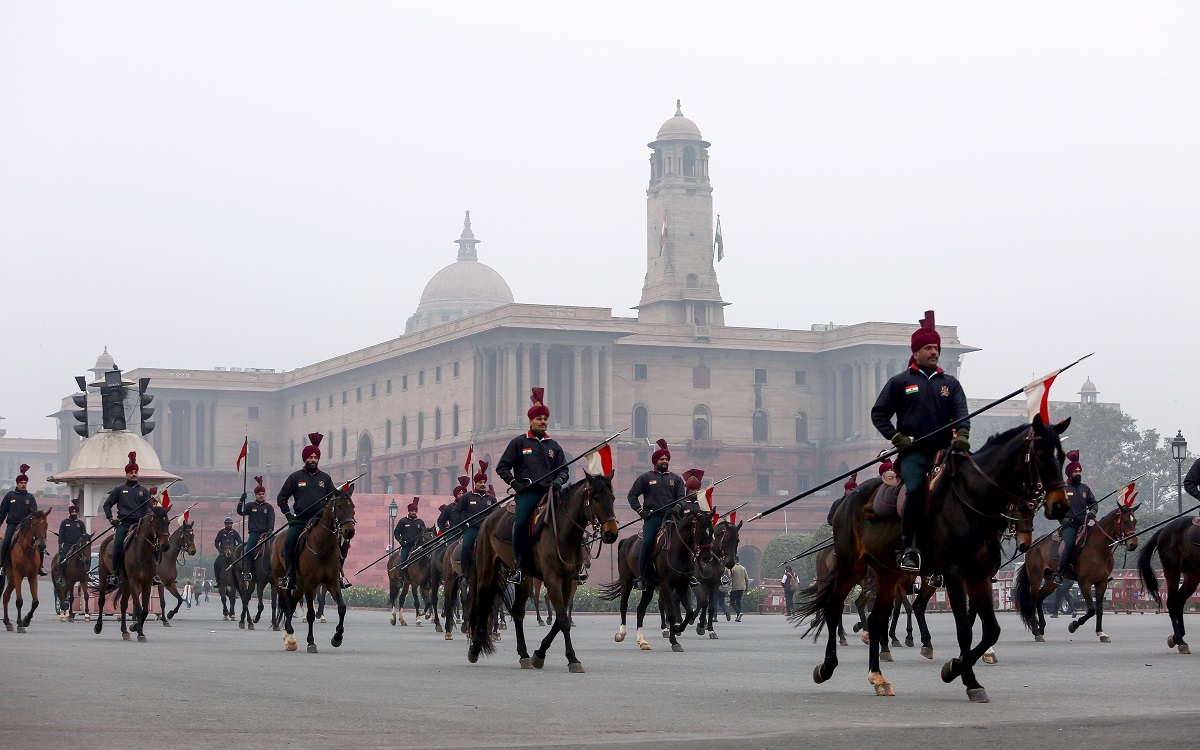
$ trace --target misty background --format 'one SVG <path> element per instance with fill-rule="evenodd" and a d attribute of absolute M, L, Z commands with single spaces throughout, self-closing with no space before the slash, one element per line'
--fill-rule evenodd
<path fill-rule="evenodd" d="M 1143 428 L 1200 441 L 1192 388 L 1200 357 L 1194 330 L 1200 203 L 1200 6 L 1189 3 L 781 3 L 750 6 L 711 2 L 615 3 L 587 7 L 560 3 L 1 3 L 0 8 L 0 255 L 3 259 L 3 366 L 0 371 L 0 426 L 12 437 L 55 437 L 54 411 L 106 345 L 120 367 L 299 367 L 399 336 L 429 277 L 454 260 L 464 211 L 470 209 L 481 260 L 503 274 L 518 302 L 611 307 L 616 315 L 634 315 L 645 271 L 649 143 L 678 100 L 709 142 L 715 210 L 721 217 L 727 255 L 717 269 L 728 325 L 807 329 L 812 323 L 913 322 L 928 308 L 980 351 L 966 356 L 961 375 L 969 397 L 996 397 L 1088 352 L 1097 354 L 1056 382 L 1053 398 L 1071 401 L 1087 376 Z"/>

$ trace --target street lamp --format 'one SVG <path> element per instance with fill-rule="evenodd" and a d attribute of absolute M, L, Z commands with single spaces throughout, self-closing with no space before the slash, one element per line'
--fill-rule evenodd
<path fill-rule="evenodd" d="M 1179 430 L 1177 434 L 1171 441 L 1170 445 L 1173 459 L 1177 462 L 1177 512 L 1182 514 L 1182 465 L 1187 456 L 1187 442 Z"/>
<path fill-rule="evenodd" d="M 388 545 L 387 550 L 389 554 L 394 550 L 394 536 L 392 530 L 394 530 L 398 513 L 398 506 L 393 498 L 388 507 L 390 524 L 389 526 Z"/>

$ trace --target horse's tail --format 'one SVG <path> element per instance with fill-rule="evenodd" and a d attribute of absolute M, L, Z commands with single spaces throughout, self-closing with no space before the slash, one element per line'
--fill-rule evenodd
<path fill-rule="evenodd" d="M 495 650 L 492 621 L 502 587 L 494 561 L 493 553 L 489 542 L 481 538 L 483 554 L 476 554 L 476 563 L 472 573 L 473 579 L 468 589 L 466 615 L 471 641 L 471 649 L 477 653 L 492 654 Z"/>
<path fill-rule="evenodd" d="M 622 589 L 622 583 L 619 578 L 607 584 L 602 585 L 595 589 L 597 598 L 603 600 L 615 600 L 621 597 Z"/>
<path fill-rule="evenodd" d="M 836 588 L 836 568 L 829 571 L 824 577 L 799 592 L 799 604 L 794 607 L 792 615 L 787 618 L 797 627 L 807 618 L 813 618 L 801 638 L 806 638 L 809 634 L 813 635 L 815 642 L 826 624 L 825 617 L 826 608 L 834 600 Z"/>
<path fill-rule="evenodd" d="M 1143 586 L 1147 592 L 1160 607 L 1163 603 L 1156 574 L 1152 565 L 1152 558 L 1158 546 L 1160 536 L 1168 529 L 1164 528 L 1155 533 L 1142 549 L 1138 559 L 1138 569 Z"/>
<path fill-rule="evenodd" d="M 1027 629 L 1032 631 L 1036 624 L 1036 606 L 1035 597 L 1031 589 L 1031 583 L 1026 565 L 1022 565 L 1016 573 L 1015 584 L 1015 602 L 1021 618 Z"/>

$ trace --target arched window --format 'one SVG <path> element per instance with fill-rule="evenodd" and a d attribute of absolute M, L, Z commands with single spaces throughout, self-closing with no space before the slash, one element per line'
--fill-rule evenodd
<path fill-rule="evenodd" d="M 389 418 L 385 423 L 385 448 L 390 448 L 392 444 L 392 422 Z"/>
<path fill-rule="evenodd" d="M 795 438 L 797 443 L 802 444 L 808 442 L 808 428 L 807 415 L 803 412 L 797 412 L 795 416 Z"/>
<path fill-rule="evenodd" d="M 440 407 L 436 407 L 434 415 L 434 434 L 435 440 L 440 439 L 442 435 L 442 413 Z"/>
<path fill-rule="evenodd" d="M 683 157 L 683 173 L 685 177 L 692 177 L 696 176 L 696 152 L 693 146 L 688 146 L 684 148 Z"/>
<path fill-rule="evenodd" d="M 260 449 L 257 441 L 250 441 L 248 445 L 247 454 L 247 466 L 251 468 L 258 468 L 260 465 Z"/>
<path fill-rule="evenodd" d="M 420 411 L 417 416 L 417 431 L 416 442 L 419 447 L 423 443 L 424 433 L 423 417 L 424 419 L 423 411 Z"/>
<path fill-rule="evenodd" d="M 347 453 L 347 430 L 343 428 L 341 432 L 341 453 L 342 457 L 345 457 Z"/>
<path fill-rule="evenodd" d="M 694 408 L 692 419 L 693 433 L 693 439 L 699 441 L 707 441 L 711 439 L 711 414 L 709 408 L 703 405 L 699 405 Z"/>
<path fill-rule="evenodd" d="M 633 429 L 635 438 L 645 438 L 649 436 L 648 422 L 649 418 L 648 409 L 643 406 L 636 406 L 633 412 Z"/>
<path fill-rule="evenodd" d="M 400 441 L 402 446 L 407 445 L 408 439 L 408 433 L 407 418 L 406 416 L 402 416 L 400 424 Z"/>
<path fill-rule="evenodd" d="M 752 438 L 755 443 L 766 443 L 768 440 L 768 426 L 769 420 L 767 412 L 761 409 L 757 409 L 752 416 Z"/>
<path fill-rule="evenodd" d="M 459 407 L 456 403 L 453 407 L 452 416 L 452 433 L 455 437 L 460 433 L 460 412 Z"/>
<path fill-rule="evenodd" d="M 690 289 L 695 289 L 699 287 L 698 280 L 698 276 L 693 273 L 687 275 L 686 280 L 686 287 Z"/>

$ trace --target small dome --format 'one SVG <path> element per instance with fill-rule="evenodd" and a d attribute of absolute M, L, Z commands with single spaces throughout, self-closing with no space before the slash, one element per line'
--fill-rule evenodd
<path fill-rule="evenodd" d="M 682 114 L 680 103 L 677 99 L 677 112 L 661 126 L 657 133 L 656 140 L 676 140 L 680 139 L 695 140 L 702 140 L 701 133 L 694 122 Z"/>
<path fill-rule="evenodd" d="M 1088 377 L 1084 384 L 1081 387 L 1081 393 L 1094 393 L 1099 392 L 1097 388 Z"/>
<path fill-rule="evenodd" d="M 98 358 L 93 369 L 98 370 L 112 370 L 115 366 L 115 362 L 113 357 L 108 353 L 106 345 L 102 354 Z"/>

